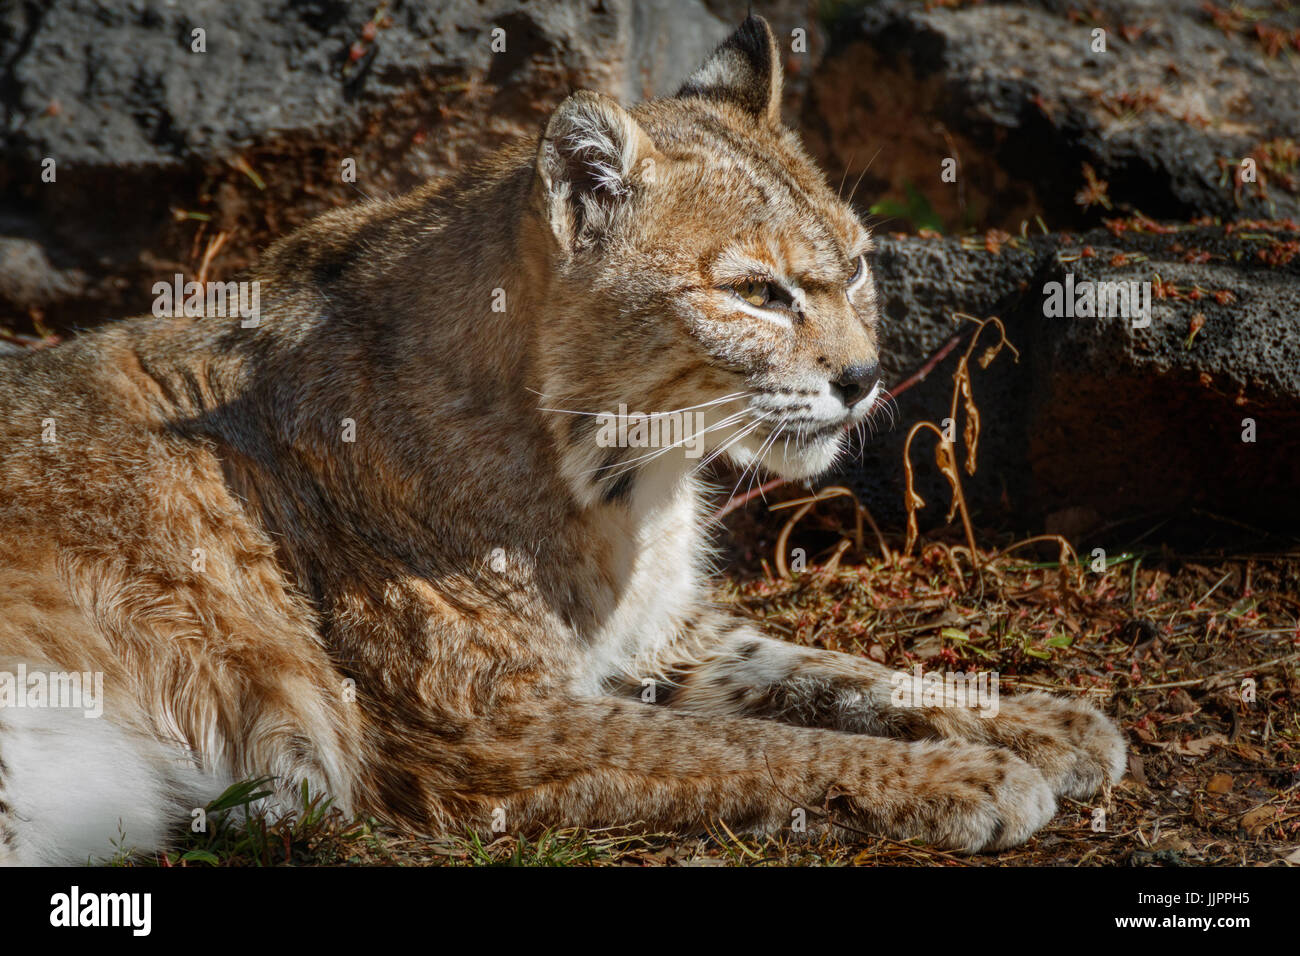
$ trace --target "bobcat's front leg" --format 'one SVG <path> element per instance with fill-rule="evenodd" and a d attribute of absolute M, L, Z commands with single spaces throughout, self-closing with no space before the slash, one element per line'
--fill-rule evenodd
<path fill-rule="evenodd" d="M 692 635 L 688 662 L 671 662 L 663 669 L 669 681 L 656 695 L 661 703 L 694 713 L 760 717 L 798 725 L 909 739 L 952 738 L 1008 748 L 1040 770 L 1056 794 L 1084 799 L 1121 777 L 1125 761 L 1125 742 L 1114 724 L 1090 704 L 1037 692 L 999 698 L 996 708 L 981 709 L 969 700 L 962 702 L 947 688 L 942 707 L 911 700 L 911 677 L 861 657 L 804 647 L 766 637 L 744 622 L 720 615 L 703 621 Z"/>
<path fill-rule="evenodd" d="M 830 831 L 849 840 L 872 834 L 966 851 L 1007 847 L 1024 841 L 1049 820 L 1055 809 L 1054 796 L 1039 772 L 1006 750 L 956 741 L 907 741 L 882 739 L 735 717 L 706 717 L 619 698 L 551 699 L 467 723 L 456 734 L 415 732 L 390 741 L 389 766 L 376 768 L 375 779 L 401 781 L 401 805 L 427 807 L 433 820 L 410 820 L 417 828 L 440 822 L 451 829 L 467 827 L 485 833 L 500 823 L 517 832 L 564 825 L 588 827 L 636 825 L 656 831 L 701 832 L 716 818 L 735 831 L 763 835 L 794 831 L 813 835 Z"/>

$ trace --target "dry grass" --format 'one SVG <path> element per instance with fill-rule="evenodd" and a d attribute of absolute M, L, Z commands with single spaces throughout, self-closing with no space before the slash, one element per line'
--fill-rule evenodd
<path fill-rule="evenodd" d="M 962 549 L 937 541 L 921 547 L 916 557 L 871 558 L 783 578 L 769 572 L 761 534 L 748 565 L 752 573 L 727 583 L 723 594 L 738 610 L 795 643 L 869 656 L 894 667 L 997 672 L 1004 692 L 1027 687 L 1088 696 L 1116 717 L 1130 741 L 1129 773 L 1104 801 L 1106 832 L 1091 830 L 1093 806 L 1065 801 L 1054 823 L 1023 848 L 967 861 L 978 865 L 1051 864 L 1275 864 L 1300 848 L 1300 599 L 1300 555 L 1213 556 L 1198 560 L 1149 554 L 1111 555 L 1106 571 L 1033 559 L 1033 554 L 982 551 L 976 572 Z M 829 539 L 822 557 L 833 558 L 843 538 L 834 516 L 823 516 L 801 542 L 810 552 Z M 895 864 L 919 858 L 898 847 L 881 846 L 868 849 L 867 858 Z"/>

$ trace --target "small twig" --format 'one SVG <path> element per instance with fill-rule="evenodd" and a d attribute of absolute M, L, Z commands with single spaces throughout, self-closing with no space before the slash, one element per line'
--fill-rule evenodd
<path fill-rule="evenodd" d="M 938 849 L 922 846 L 918 846 L 860 829 L 836 820 L 828 813 L 828 821 L 831 826 L 846 830 L 864 837 L 881 841 L 911 851 L 939 857 L 965 867 L 974 865 L 968 861 Z"/>
<path fill-rule="evenodd" d="M 1147 685 L 1135 685 L 1122 690 L 1129 692 L 1160 690 L 1197 685 L 1212 680 L 1232 677 L 1255 671 L 1261 671 L 1280 664 L 1289 663 L 1300 659 L 1299 653 L 1257 664 L 1252 664 L 1226 672 L 1208 675 L 1204 677 L 1182 681 Z"/>
<path fill-rule="evenodd" d="M 964 337 L 969 334 L 969 329 L 963 328 L 952 336 L 934 353 L 922 363 L 919 367 L 900 382 L 889 390 L 891 395 L 896 398 L 900 394 L 909 388 L 924 381 L 928 376 L 961 342 Z"/>
<path fill-rule="evenodd" d="M 56 344 L 61 340 L 60 336 L 53 335 L 43 338 L 0 330 L 0 341 L 5 341 L 31 349 L 36 350 L 48 347 Z"/>
<path fill-rule="evenodd" d="M 211 262 L 230 236 L 227 232 L 221 231 L 208 243 L 203 256 L 196 281 L 201 286 L 205 285 L 207 275 Z"/>
<path fill-rule="evenodd" d="M 779 487 L 786 483 L 784 478 L 775 478 L 743 494 L 732 497 L 725 505 L 716 511 L 712 517 L 716 520 L 720 520 L 732 511 L 743 506 L 753 499 Z"/>

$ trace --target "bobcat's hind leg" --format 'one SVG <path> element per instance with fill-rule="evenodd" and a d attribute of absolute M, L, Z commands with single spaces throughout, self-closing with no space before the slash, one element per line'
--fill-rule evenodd
<path fill-rule="evenodd" d="M 800 725 L 908 739 L 956 739 L 1007 748 L 1040 770 L 1057 795 L 1086 799 L 1121 777 L 1125 763 L 1126 744 L 1116 726 L 1091 704 L 1038 692 L 996 698 L 996 706 L 982 710 L 970 701 L 958 700 L 947 690 L 943 706 L 924 706 L 899 691 L 911 684 L 909 676 L 858 656 L 804 647 L 766 637 L 744 622 L 720 616 L 703 622 L 682 662 L 670 662 L 661 669 L 669 679 L 657 696 L 670 707 L 694 713 L 758 717 Z"/>

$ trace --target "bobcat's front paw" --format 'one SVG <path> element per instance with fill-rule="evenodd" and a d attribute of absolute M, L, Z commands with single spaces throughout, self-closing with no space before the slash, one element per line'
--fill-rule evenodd
<path fill-rule="evenodd" d="M 848 801 L 844 808 L 871 831 L 900 840 L 919 838 L 927 844 L 968 853 L 1012 847 L 1026 840 L 1053 817 L 1056 807 L 1054 793 L 1040 772 L 1007 750 L 948 741 L 929 741 L 912 744 L 907 765 L 896 778 L 892 768 L 883 768 L 890 787 L 882 800 L 841 790 L 832 792 L 828 805 L 834 819 L 841 800 Z"/>
<path fill-rule="evenodd" d="M 1119 781 L 1126 764 L 1126 742 L 1116 725 L 1095 707 L 1084 701 L 1064 699 L 1040 692 L 1032 692 L 1003 701 L 1003 715 L 1015 721 L 1008 733 L 1000 733 L 998 742 L 1009 747 L 1040 771 L 1056 795 L 1080 799 L 1092 796 L 1105 786 Z"/>

